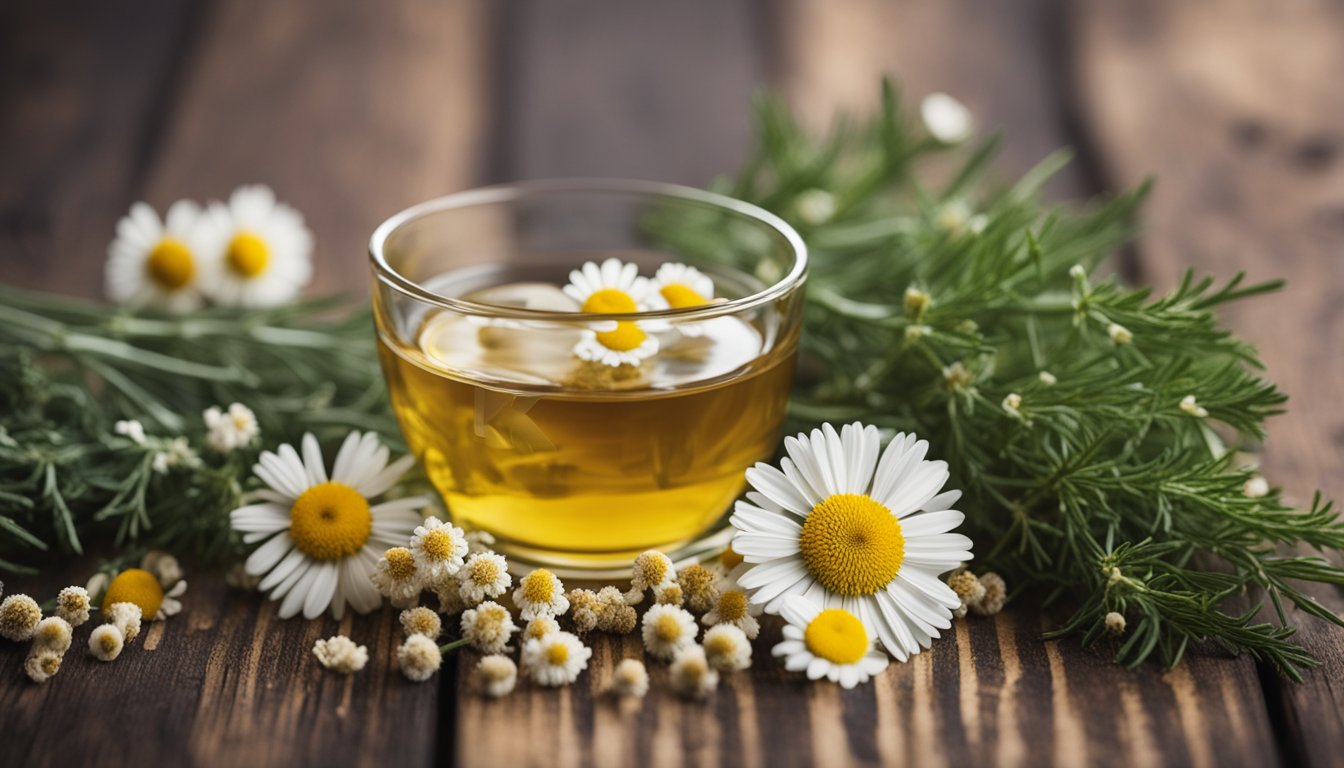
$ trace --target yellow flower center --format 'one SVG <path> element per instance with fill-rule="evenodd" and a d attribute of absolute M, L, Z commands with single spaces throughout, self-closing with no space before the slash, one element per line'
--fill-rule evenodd
<path fill-rule="evenodd" d="M 734 551 L 730 545 L 720 555 L 720 563 L 725 569 L 730 570 L 743 562 L 743 557 Z"/>
<path fill-rule="evenodd" d="M 105 655 L 109 655 L 116 649 L 117 643 L 117 638 L 115 634 L 111 633 L 104 633 L 99 636 L 98 642 L 102 651 Z"/>
<path fill-rule="evenodd" d="M 829 609 L 821 612 L 809 623 L 804 632 L 804 641 L 809 651 L 815 655 L 837 664 L 854 664 L 863 658 L 869 647 L 868 635 L 861 621 L 850 612 L 840 609 Z"/>
<path fill-rule="evenodd" d="M 521 595 L 528 602 L 532 604 L 548 604 L 552 602 L 554 595 L 554 580 L 550 572 L 544 569 L 537 569 L 524 578 L 521 583 Z"/>
<path fill-rule="evenodd" d="M 727 634 L 716 634 L 705 641 L 704 646 L 706 653 L 711 656 L 728 655 L 732 653 L 736 647 L 736 642 L 734 638 Z"/>
<path fill-rule="evenodd" d="M 500 569 L 498 565 L 495 561 L 488 559 L 481 558 L 473 561 L 470 577 L 475 584 L 482 586 L 493 584 L 500 577 Z"/>
<path fill-rule="evenodd" d="M 353 488 L 345 484 L 329 481 L 311 487 L 300 495 L 291 508 L 290 535 L 298 549 L 314 559 L 327 561 L 344 559 L 358 553 L 371 535 L 372 517 L 368 501 Z"/>
<path fill-rule="evenodd" d="M 254 233 L 243 231 L 234 236 L 229 245 L 226 257 L 227 264 L 238 275 L 249 278 L 258 276 L 266 270 L 270 260 L 270 249 L 265 241 Z"/>
<path fill-rule="evenodd" d="M 582 312 L 597 313 L 622 313 L 635 312 L 638 308 L 634 298 L 619 289 L 605 288 L 594 292 L 586 299 L 581 308 Z"/>
<path fill-rule="evenodd" d="M 452 556 L 454 543 L 446 528 L 436 528 L 426 533 L 421 540 L 421 546 L 426 555 L 432 560 L 447 560 Z"/>
<path fill-rule="evenodd" d="M 569 651 L 567 646 L 562 643 L 553 643 L 546 649 L 546 657 L 549 664 L 556 666 L 565 664 L 569 658 Z"/>
<path fill-rule="evenodd" d="M 387 573 L 394 579 L 398 581 L 407 581 L 414 577 L 416 569 L 413 552 L 404 547 L 389 548 L 384 554 L 387 562 Z"/>
<path fill-rule="evenodd" d="M 655 624 L 654 628 L 656 637 L 660 640 L 666 642 L 671 642 L 675 641 L 681 637 L 683 632 L 682 625 L 672 613 L 665 613 L 659 617 Z"/>
<path fill-rule="evenodd" d="M 121 602 L 133 603 L 139 607 L 145 620 L 153 619 L 160 609 L 164 596 L 163 589 L 155 576 L 146 570 L 135 568 L 124 570 L 114 578 L 107 588 L 102 605 L 102 610 L 107 611 L 113 604 Z"/>
<path fill-rule="evenodd" d="M 634 322 L 625 321 L 617 323 L 617 328 L 610 331 L 600 332 L 596 334 L 597 341 L 609 349 L 621 352 L 630 351 L 639 347 L 647 338 L 647 334 L 638 327 Z"/>
<path fill-rule="evenodd" d="M 151 279 L 160 286 L 169 290 L 177 290 L 191 283 L 195 276 L 196 268 L 192 253 L 185 243 L 173 238 L 163 238 L 151 251 L 146 262 L 146 270 Z"/>
<path fill-rule="evenodd" d="M 717 609 L 720 622 L 734 622 L 743 618 L 747 612 L 746 592 L 735 590 L 723 593 L 720 597 Z"/>
<path fill-rule="evenodd" d="M 810 572 L 830 592 L 847 596 L 863 596 L 875 594 L 895 578 L 903 562 L 904 542 L 900 524 L 888 508 L 866 495 L 838 494 L 825 498 L 812 509 L 803 526 L 799 541 L 801 555 Z"/>
<path fill-rule="evenodd" d="M 683 284 L 671 284 L 662 287 L 659 292 L 668 303 L 670 307 L 675 309 L 701 306 L 709 303 L 707 299 L 689 287 Z"/>

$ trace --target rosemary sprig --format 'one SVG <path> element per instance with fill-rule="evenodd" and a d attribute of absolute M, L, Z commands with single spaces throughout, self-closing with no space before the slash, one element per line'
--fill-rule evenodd
<path fill-rule="evenodd" d="M 1210 641 L 1266 659 L 1293 678 L 1317 662 L 1292 641 L 1284 604 L 1339 625 L 1344 621 L 1301 591 L 1300 581 L 1344 584 L 1344 571 L 1315 556 L 1284 556 L 1276 545 L 1332 550 L 1344 548 L 1344 528 L 1330 504 L 1318 498 L 1307 511 L 1292 509 L 1276 491 L 1255 499 L 1243 491 L 1253 471 L 1238 465 L 1235 453 L 1263 439 L 1265 418 L 1280 411 L 1286 397 L 1262 376 L 1256 350 L 1217 323 L 1215 310 L 1227 303 L 1274 291 L 1280 283 L 1245 284 L 1240 274 L 1224 285 L 1190 274 L 1166 296 L 1125 286 L 1113 277 L 1093 279 L 1104 259 L 1130 238 L 1145 188 L 1090 205 L 1047 208 L 1039 188 L 1068 158 L 1058 153 L 1009 187 L 986 181 L 998 138 L 956 152 L 934 141 L 902 113 L 895 89 L 886 84 L 877 117 L 857 129 L 845 121 L 821 140 L 806 134 L 774 98 L 759 102 L 757 148 L 738 177 L 716 181 L 715 189 L 764 205 L 797 226 L 812 249 L 803 346 L 807 375 L 797 386 L 791 414 L 797 427 L 859 419 L 895 430 L 915 430 L 952 466 L 951 487 L 960 487 L 978 562 L 1009 574 L 1018 591 L 1066 599 L 1077 610 L 1053 635 L 1079 633 L 1088 644 L 1105 638 L 1105 615 L 1114 610 L 1127 616 L 1130 629 L 1115 658 L 1132 666 L 1152 657 L 1173 666 L 1193 641 Z M 653 222 L 659 236 L 706 261 L 724 261 L 743 248 L 725 228 Z M 1277 609 L 1278 627 L 1231 606 L 1248 587 L 1263 590 Z"/>

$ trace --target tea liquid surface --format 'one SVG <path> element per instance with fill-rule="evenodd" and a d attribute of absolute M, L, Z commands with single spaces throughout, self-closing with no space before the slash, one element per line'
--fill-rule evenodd
<path fill-rule="evenodd" d="M 560 559 L 580 567 L 618 564 L 649 548 L 673 549 L 712 528 L 744 488 L 744 468 L 769 457 L 777 444 L 793 373 L 793 339 L 767 341 L 757 327 L 735 316 L 702 321 L 694 338 L 672 329 L 657 332 L 662 350 L 639 368 L 613 368 L 578 360 L 571 352 L 582 330 L 530 327 L 507 321 L 487 321 L 441 312 L 422 319 L 414 348 L 393 343 L 381 332 L 379 349 L 397 416 L 408 439 L 458 524 L 493 533 L 501 550 L 544 561 Z M 572 308 L 557 286 L 515 282 L 462 297 L 486 303 L 542 309 Z"/>

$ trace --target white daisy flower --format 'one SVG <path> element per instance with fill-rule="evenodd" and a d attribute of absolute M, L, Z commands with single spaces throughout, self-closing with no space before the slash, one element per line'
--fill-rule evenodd
<path fill-rule="evenodd" d="M 182 605 L 179 599 L 187 590 L 187 582 L 179 578 L 170 589 L 165 591 L 160 580 L 152 573 L 142 568 L 131 568 L 123 571 L 110 581 L 103 593 L 102 604 L 104 611 L 118 603 L 134 604 L 142 616 L 150 620 L 162 620 L 181 612 Z M 134 635 L 126 632 L 128 642 Z"/>
<path fill-rule="evenodd" d="M 642 602 L 645 592 L 650 589 L 657 590 L 675 582 L 677 574 L 674 564 L 666 554 L 657 550 L 647 550 L 636 557 L 632 567 L 631 588 L 625 595 L 626 601 L 633 605 Z"/>
<path fill-rule="evenodd" d="M 649 608 L 642 620 L 642 638 L 647 652 L 656 658 L 671 659 L 680 651 L 694 644 L 698 631 L 694 616 L 684 609 L 674 605 L 656 604 Z"/>
<path fill-rule="evenodd" d="M 483 654 L 500 653 L 506 650 L 510 638 L 518 630 L 512 616 L 506 608 L 492 601 L 487 601 L 474 608 L 463 611 L 460 620 L 461 637 Z"/>
<path fill-rule="evenodd" d="M 658 353 L 660 346 L 656 337 L 646 332 L 638 323 L 627 321 L 613 323 L 614 328 L 607 331 L 587 329 L 583 331 L 583 336 L 573 349 L 574 355 L 583 360 L 613 367 L 627 366 L 639 366 L 644 360 Z"/>
<path fill-rule="evenodd" d="M 736 504 L 730 523 L 738 529 L 731 546 L 751 565 L 737 581 L 768 613 L 779 613 L 787 595 L 804 595 L 826 608 L 844 608 L 857 615 L 890 653 L 901 661 L 929 646 L 940 630 L 950 628 L 952 612 L 961 602 L 956 593 L 937 577 L 971 559 L 971 540 L 951 531 L 965 519 L 963 514 L 950 508 L 961 495 L 958 491 L 939 493 L 948 477 L 946 462 L 924 460 L 929 445 L 912 434 L 898 434 L 879 458 L 880 441 L 877 428 L 854 423 L 837 432 L 831 425 L 784 440 L 788 457 L 781 461 L 782 470 L 762 463 L 746 471 L 746 480 L 756 489 Z"/>
<path fill-rule="evenodd" d="M 707 658 L 711 666 L 722 672 L 730 672 L 744 670 L 751 666 L 752 647 L 749 640 L 743 631 L 737 627 L 726 624 L 720 624 L 712 627 L 705 632 L 702 643 Z"/>
<path fill-rule="evenodd" d="M 701 306 L 713 303 L 715 288 L 712 279 L 694 267 L 678 263 L 666 263 L 661 265 L 652 281 L 651 301 L 655 308 L 668 308 L 677 309 Z M 698 337 L 704 334 L 702 323 L 679 323 L 676 327 L 681 334 L 690 337 Z"/>
<path fill-rule="evenodd" d="M 211 449 L 221 454 L 225 454 L 250 445 L 259 433 L 259 426 L 254 411 L 241 403 L 235 402 L 228 406 L 227 412 L 213 406 L 205 410 L 202 415 L 207 431 L 205 442 Z"/>
<path fill-rule="evenodd" d="M 785 667 L 790 671 L 804 671 L 809 679 L 816 680 L 824 677 L 848 689 L 867 681 L 887 667 L 889 662 L 887 656 L 873 647 L 873 640 L 862 621 L 850 611 L 839 608 L 822 609 L 820 605 L 804 597 L 790 594 L 784 602 L 781 612 L 787 623 L 783 629 L 784 640 L 773 648 L 772 655 L 785 657 Z"/>
<path fill-rule="evenodd" d="M 549 571 L 543 568 L 538 568 L 521 579 L 518 588 L 513 593 L 513 602 L 518 606 L 520 618 L 529 620 L 542 616 L 562 616 L 569 608 L 569 604 L 562 581 Z"/>
<path fill-rule="evenodd" d="M 679 651 L 669 668 L 669 680 L 674 691 L 685 698 L 703 700 L 716 689 L 719 681 L 719 673 L 708 662 L 704 647 L 692 645 Z"/>
<path fill-rule="evenodd" d="M 554 687 L 573 683 L 581 671 L 585 669 L 592 652 L 573 634 L 563 631 L 549 634 L 539 639 L 531 639 L 524 645 L 521 658 L 523 667 L 533 681 L 541 685 Z"/>
<path fill-rule="evenodd" d="M 377 563 L 370 579 L 380 594 L 388 598 L 392 605 L 397 608 L 408 608 L 415 605 L 427 584 L 424 574 L 417 566 L 414 554 L 407 547 L 393 547 L 386 550 Z"/>
<path fill-rule="evenodd" d="M 925 127 L 936 140 L 944 144 L 958 144 L 971 137 L 973 129 L 973 120 L 970 111 L 959 101 L 944 93 L 932 93 L 922 101 L 920 111 Z"/>
<path fill-rule="evenodd" d="M 434 581 L 456 574 L 462 566 L 468 550 L 468 544 L 463 530 L 435 517 L 429 517 L 423 524 L 415 529 L 410 541 L 410 548 L 415 557 L 417 567 L 423 572 L 427 580 Z"/>
<path fill-rule="evenodd" d="M 617 696 L 628 696 L 641 698 L 647 694 L 649 687 L 649 677 L 645 666 L 640 660 L 627 658 L 618 663 L 613 673 L 611 689 Z"/>
<path fill-rule="evenodd" d="M 389 464 L 389 452 L 374 433 L 352 432 L 342 443 L 329 478 L 316 437 L 304 435 L 301 456 L 291 445 L 281 445 L 277 453 L 263 452 L 253 472 L 270 487 L 256 493 L 261 502 L 232 511 L 231 526 L 242 533 L 245 544 L 267 540 L 245 561 L 248 574 L 265 576 L 257 587 L 271 593 L 271 600 L 283 600 L 278 614 L 284 619 L 302 612 L 306 618 L 315 618 L 329 607 L 335 618 L 342 617 L 347 603 L 361 614 L 376 609 L 382 601 L 371 579 L 383 549 L 404 543 L 422 519 L 418 511 L 429 502 L 422 497 L 410 497 L 370 505 L 370 500 L 388 491 L 415 460 L 411 455 Z"/>
<path fill-rule="evenodd" d="M 654 308 L 651 302 L 652 287 L 648 279 L 638 276 L 638 266 L 633 263 L 624 263 L 615 258 L 608 258 L 600 266 L 594 262 L 586 262 L 580 269 L 571 271 L 569 283 L 562 288 L 563 292 L 579 305 L 580 311 L 587 313 L 630 313 Z"/>
<path fill-rule="evenodd" d="M 195 203 L 183 200 L 172 204 L 163 222 L 150 206 L 142 202 L 134 204 L 128 214 L 117 223 L 117 237 L 109 245 L 105 273 L 106 293 L 113 302 L 152 306 L 178 313 L 191 311 L 202 305 L 203 268 L 209 241 L 201 210 Z"/>
<path fill-rule="evenodd" d="M 534 639 L 539 639 L 549 634 L 561 631 L 559 623 L 553 618 L 545 616 L 540 616 L 528 622 L 523 631 L 523 640 Z"/>
<path fill-rule="evenodd" d="M 468 606 L 476 605 L 486 598 L 496 598 L 503 594 L 512 584 L 512 578 L 507 569 L 507 561 L 503 556 L 493 552 L 480 552 L 470 556 L 457 575 L 460 585 L 458 589 L 461 601 Z"/>
<path fill-rule="evenodd" d="M 233 192 L 227 204 L 213 203 L 205 215 L 207 257 L 204 261 L 203 289 L 215 303 L 228 306 L 265 307 L 277 306 L 293 299 L 311 278 L 312 235 L 304 224 L 302 216 L 290 206 L 277 202 L 273 191 L 264 185 L 243 186 Z"/>
<path fill-rule="evenodd" d="M 499 698 L 512 692 L 516 684 L 517 674 L 517 667 L 514 661 L 507 656 L 495 654 L 482 657 L 475 668 L 475 678 L 483 693 L 487 696 L 493 698 Z"/>

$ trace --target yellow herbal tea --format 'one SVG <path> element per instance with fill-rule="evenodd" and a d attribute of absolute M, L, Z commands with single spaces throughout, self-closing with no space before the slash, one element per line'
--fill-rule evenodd
<path fill-rule="evenodd" d="M 670 329 L 659 334 L 662 350 L 642 366 L 616 368 L 579 360 L 571 353 L 581 328 L 538 328 L 508 320 L 493 321 L 447 312 L 430 312 L 419 323 L 411 343 L 399 341 L 380 326 L 379 351 L 394 408 L 412 450 L 419 456 L 457 524 L 493 533 L 501 550 L 545 562 L 559 561 L 581 567 L 624 566 L 636 554 L 652 547 L 671 551 L 701 535 L 718 522 L 744 488 L 744 469 L 772 454 L 779 438 L 793 373 L 797 323 L 762 328 L 739 316 L 721 316 L 698 323 L 694 337 Z M 538 308 L 565 304 L 557 286 L 514 282 L 462 296 L 481 303 Z"/>

